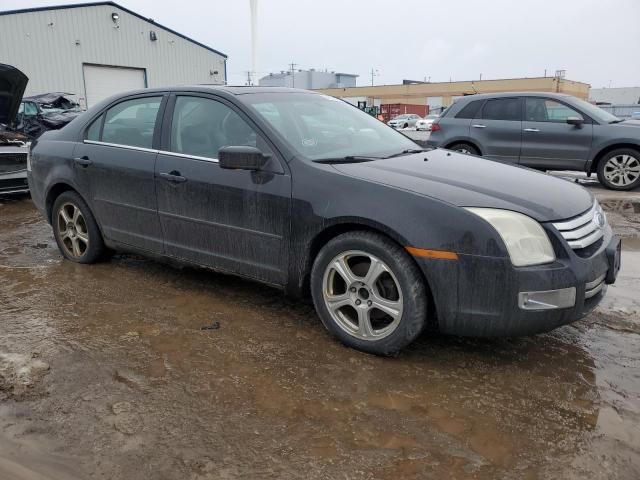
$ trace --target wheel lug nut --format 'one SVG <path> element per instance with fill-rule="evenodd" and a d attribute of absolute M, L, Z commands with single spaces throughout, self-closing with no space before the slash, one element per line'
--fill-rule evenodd
<path fill-rule="evenodd" d="M 369 307 L 372 306 L 372 301 L 370 300 L 366 302 L 368 303 L 367 304 Z"/>
<path fill-rule="evenodd" d="M 356 292 L 356 288 L 355 287 L 351 287 L 350 290 L 352 293 Z"/>
<path fill-rule="evenodd" d="M 362 302 L 358 299 L 355 301 L 356 305 L 360 305 L 361 303 Z"/>

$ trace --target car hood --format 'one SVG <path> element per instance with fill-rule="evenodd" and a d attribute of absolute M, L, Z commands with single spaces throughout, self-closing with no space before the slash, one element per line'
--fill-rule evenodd
<path fill-rule="evenodd" d="M 16 116 L 23 96 L 24 91 L 28 82 L 28 78 L 19 70 L 12 66 L 0 64 L 0 123 L 4 124 L 8 124 L 12 123 Z"/>
<path fill-rule="evenodd" d="M 584 188 L 574 183 L 526 168 L 474 156 L 461 154 L 439 149 L 416 154 L 367 162 L 333 165 L 341 173 L 365 180 L 388 185 L 392 187 L 409 191 L 462 207 L 480 207 L 506 209 L 522 213 L 542 222 L 571 218 L 589 209 L 594 201 L 592 195 Z"/>

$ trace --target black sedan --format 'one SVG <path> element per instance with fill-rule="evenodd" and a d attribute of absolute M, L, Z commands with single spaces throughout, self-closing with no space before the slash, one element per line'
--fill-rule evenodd
<path fill-rule="evenodd" d="M 372 353 L 391 354 L 412 342 L 428 323 L 446 333 L 483 336 L 533 334 L 577 320 L 596 306 L 619 270 L 620 246 L 595 198 L 580 186 L 527 169 L 442 150 L 424 150 L 398 132 L 341 100 L 305 91 L 275 88 L 198 86 L 137 91 L 103 101 L 59 131 L 45 133 L 32 148 L 29 177 L 33 200 L 51 225 L 62 254 L 71 261 L 90 264 L 101 259 L 107 248 L 167 257 L 264 282 L 297 296 L 310 295 L 325 327 L 347 345 Z"/>

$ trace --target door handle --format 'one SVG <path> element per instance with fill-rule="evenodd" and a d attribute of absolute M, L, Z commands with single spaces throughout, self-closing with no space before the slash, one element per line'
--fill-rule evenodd
<path fill-rule="evenodd" d="M 478 124 L 473 124 L 472 127 L 475 128 L 486 128 L 486 125 Z"/>
<path fill-rule="evenodd" d="M 85 168 L 91 165 L 92 163 L 88 156 L 84 155 L 86 156 L 78 157 L 74 158 L 74 162 L 78 165 L 79 165 Z"/>
<path fill-rule="evenodd" d="M 175 183 L 181 183 L 186 182 L 187 179 L 183 176 L 180 175 L 180 172 L 174 171 L 167 173 L 160 173 L 159 176 L 164 179 L 170 182 Z"/>
<path fill-rule="evenodd" d="M 536 128 L 526 128 L 522 131 L 527 132 L 539 132 L 540 130 Z"/>

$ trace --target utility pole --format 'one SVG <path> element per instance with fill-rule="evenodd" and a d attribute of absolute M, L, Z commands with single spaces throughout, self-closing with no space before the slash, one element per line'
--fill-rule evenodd
<path fill-rule="evenodd" d="M 380 75 L 379 71 L 373 68 L 372 68 L 370 73 L 371 75 L 371 86 L 374 86 L 374 77 Z"/>
<path fill-rule="evenodd" d="M 290 64 L 289 65 L 292 77 L 292 88 L 295 88 L 295 67 L 299 65 L 297 64 L 296 64 L 293 62 Z"/>
<path fill-rule="evenodd" d="M 252 80 L 251 75 L 252 77 L 252 72 L 250 71 L 246 71 L 247 75 L 247 80 L 246 84 L 247 86 L 251 86 L 252 84 Z"/>

